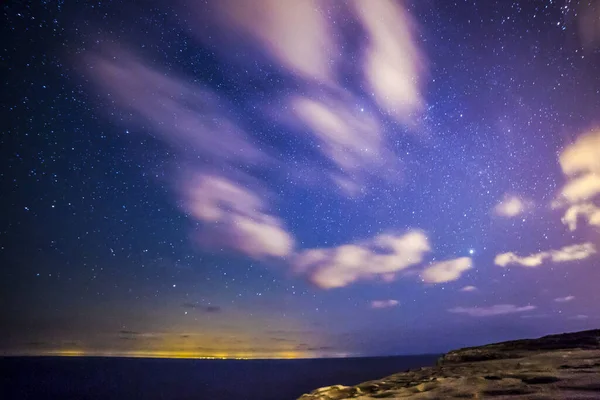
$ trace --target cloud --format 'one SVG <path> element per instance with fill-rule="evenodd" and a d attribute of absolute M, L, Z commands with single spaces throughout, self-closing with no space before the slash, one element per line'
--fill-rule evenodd
<path fill-rule="evenodd" d="M 336 95 L 295 96 L 288 99 L 289 107 L 295 118 L 294 123 L 299 122 L 307 127 L 317 151 L 332 163 L 329 179 L 347 194 L 353 196 L 360 192 L 367 178 L 376 177 L 388 182 L 398 181 L 401 175 L 399 158 L 387 148 L 387 140 L 382 131 L 379 120 L 370 113 L 358 110 L 355 105 L 360 102 L 351 94 L 340 89 Z"/>
<path fill-rule="evenodd" d="M 505 196 L 503 200 L 495 206 L 493 211 L 497 215 L 505 217 L 514 217 L 519 215 L 523 213 L 527 206 L 525 201 L 520 198 L 516 196 Z"/>
<path fill-rule="evenodd" d="M 477 290 L 478 289 L 474 286 L 466 286 L 462 288 L 459 290 L 462 292 L 472 292 Z"/>
<path fill-rule="evenodd" d="M 554 206 L 558 206 L 566 204 L 573 204 L 590 200 L 600 194 L 600 159 L 597 154 L 600 154 L 600 129 L 596 129 L 580 136 L 571 144 L 567 146 L 559 156 L 559 160 L 563 173 L 570 179 L 562 189 L 558 199 L 554 202 Z"/>
<path fill-rule="evenodd" d="M 307 274 L 312 282 L 318 286 L 327 289 L 343 287 L 360 280 L 368 279 L 376 277 L 388 279 L 396 273 L 417 264 L 422 262 L 425 254 L 431 250 L 429 240 L 422 231 L 413 230 L 403 235 L 381 234 L 372 239 L 360 243 L 343 245 L 332 248 L 325 248 L 309 249 L 300 253 L 294 262 L 294 267 L 297 272 Z"/>
<path fill-rule="evenodd" d="M 203 311 L 207 313 L 218 313 L 222 311 L 221 307 L 217 306 L 210 306 L 212 305 L 206 306 L 200 305 L 193 303 L 183 303 L 182 306 L 184 308 L 198 310 Z"/>
<path fill-rule="evenodd" d="M 563 224 L 567 225 L 572 232 L 577 228 L 577 224 L 580 217 L 586 220 L 589 225 L 600 227 L 600 208 L 595 205 L 591 203 L 583 203 L 570 206 L 566 211 L 562 219 Z"/>
<path fill-rule="evenodd" d="M 296 351 L 311 351 L 315 352 L 322 351 L 329 351 L 334 350 L 334 347 L 330 346 L 312 346 L 308 344 L 304 343 L 299 343 L 295 348 Z"/>
<path fill-rule="evenodd" d="M 427 283 L 440 283 L 454 281 L 460 278 L 462 273 L 473 268 L 472 259 L 468 257 L 462 257 L 460 258 L 433 263 L 422 271 L 421 276 L 422 280 Z"/>
<path fill-rule="evenodd" d="M 554 301 L 560 303 L 564 303 L 569 302 L 575 299 L 575 297 L 571 295 L 564 297 L 555 298 Z"/>
<path fill-rule="evenodd" d="M 184 186 L 184 207 L 193 217 L 206 223 L 208 228 L 199 232 L 199 239 L 202 244 L 213 247 L 223 246 L 229 248 L 258 259 L 266 257 L 284 257 L 290 254 L 294 246 L 294 239 L 283 226 L 282 221 L 266 212 L 266 205 L 263 200 L 254 193 L 238 184 L 222 177 L 199 174 L 191 180 L 187 181 Z"/>
<path fill-rule="evenodd" d="M 237 41 L 243 41 L 248 37 L 254 40 L 266 54 L 288 70 L 305 78 L 327 81 L 331 79 L 333 63 L 339 53 L 336 49 L 335 37 L 328 22 L 328 12 L 322 8 L 323 3 L 316 0 L 309 0 L 290 2 L 275 0 L 260 0 L 249 2 L 230 0 L 220 0 L 212 2 L 218 13 L 211 21 L 221 24 L 216 33 L 236 31 L 237 36 L 230 36 L 228 48 Z M 206 6 L 194 7 L 199 15 L 206 14 Z M 213 29 L 209 35 L 215 35 Z"/>
<path fill-rule="evenodd" d="M 277 343 L 286 343 L 295 342 L 295 340 L 290 339 L 286 338 L 272 337 L 274 338 L 269 338 L 270 341 Z"/>
<path fill-rule="evenodd" d="M 503 253 L 496 256 L 494 262 L 497 265 L 504 267 L 511 264 L 517 264 L 526 267 L 535 267 L 541 265 L 543 261 L 547 256 L 548 252 L 544 252 L 524 257 L 520 257 L 511 251 L 507 253 Z"/>
<path fill-rule="evenodd" d="M 126 340 L 160 340 L 164 337 L 164 333 L 152 332 L 140 332 L 128 330 L 121 330 L 117 333 L 119 334 L 119 339 Z"/>
<path fill-rule="evenodd" d="M 559 157 L 559 162 L 564 173 L 568 176 L 574 176 L 583 173 L 597 172 L 600 171 L 600 159 L 597 154 L 600 154 L 600 129 L 596 129 L 577 138 L 575 142 L 565 148 Z"/>
<path fill-rule="evenodd" d="M 496 256 L 494 262 L 497 266 L 505 267 L 509 265 L 519 265 L 525 267 L 539 267 L 545 260 L 549 260 L 552 262 L 565 262 L 585 259 L 596 253 L 596 249 L 594 244 L 588 242 L 588 243 L 566 246 L 558 250 L 552 250 L 538 253 L 527 256 L 521 257 L 512 252 L 503 253 Z"/>
<path fill-rule="evenodd" d="M 371 302 L 371 308 L 376 309 L 380 309 L 394 307 L 399 305 L 399 303 L 397 300 L 393 300 L 389 299 L 391 300 L 375 300 Z"/>
<path fill-rule="evenodd" d="M 292 108 L 297 117 L 309 127 L 318 141 L 318 147 L 323 154 L 330 159 L 342 170 L 354 170 L 366 164 L 378 163 L 381 155 L 382 137 L 377 121 L 367 113 L 361 113 L 347 108 L 344 102 L 332 100 L 325 101 L 312 99 L 305 97 L 296 97 L 291 100 Z"/>
<path fill-rule="evenodd" d="M 536 307 L 532 305 L 522 306 L 521 307 L 510 304 L 502 304 L 498 305 L 494 305 L 489 307 L 457 307 L 447 310 L 452 313 L 465 314 L 474 317 L 486 317 L 491 316 L 511 314 L 524 312 L 529 311 L 536 309 Z"/>
<path fill-rule="evenodd" d="M 568 319 L 573 320 L 585 320 L 589 319 L 589 316 L 580 314 L 580 315 L 573 316 L 568 318 Z"/>
<path fill-rule="evenodd" d="M 195 154 L 204 157 L 207 162 L 234 163 L 254 163 L 266 159 L 266 155 L 253 146 L 244 132 L 229 119 L 227 114 L 221 111 L 224 107 L 214 92 L 205 87 L 191 83 L 193 79 L 183 77 L 179 78 L 149 66 L 136 59 L 134 55 L 114 47 L 106 49 L 105 54 L 87 54 L 84 59 L 87 65 L 93 65 L 93 69 L 86 69 L 87 75 L 104 95 L 108 94 L 111 101 L 139 118 L 142 125 L 150 125 L 159 137 L 181 149 L 192 147 Z"/>
<path fill-rule="evenodd" d="M 421 109 L 423 102 L 420 92 L 420 79 L 423 67 L 423 57 L 418 48 L 414 32 L 415 24 L 400 3 L 389 0 L 380 0 L 373 2 L 367 2 L 360 0 L 354 0 L 352 3 L 358 19 L 362 24 L 367 36 L 367 45 L 364 51 L 364 70 L 366 82 L 372 90 L 379 105 L 391 115 L 402 122 L 406 122 L 410 120 L 413 114 Z"/>
<path fill-rule="evenodd" d="M 121 330 L 120 329 L 119 334 L 126 335 L 137 335 L 141 334 L 140 332 L 128 330 Z"/>
<path fill-rule="evenodd" d="M 548 318 L 551 316 L 547 314 L 529 314 L 527 315 L 521 315 L 520 318 L 525 319 L 543 319 Z"/>

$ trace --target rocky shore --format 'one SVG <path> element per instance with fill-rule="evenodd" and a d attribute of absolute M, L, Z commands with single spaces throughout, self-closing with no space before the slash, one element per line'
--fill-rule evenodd
<path fill-rule="evenodd" d="M 390 399 L 471 399 L 551 400 L 558 399 L 581 400 L 600 400 L 600 330 L 587 331 L 546 336 L 542 338 L 512 341 L 451 351 L 440 358 L 436 366 L 395 374 L 379 380 L 371 381 L 354 386 L 337 385 L 318 389 L 302 396 L 297 400 Z"/>

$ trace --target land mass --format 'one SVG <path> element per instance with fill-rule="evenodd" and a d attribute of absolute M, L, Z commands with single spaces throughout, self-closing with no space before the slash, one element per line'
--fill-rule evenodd
<path fill-rule="evenodd" d="M 558 399 L 581 400 L 600 399 L 600 329 L 546 336 L 536 339 L 518 340 L 456 350 L 443 355 L 435 366 L 395 374 L 381 379 L 350 386 L 337 385 L 321 388 L 302 396 L 297 400 L 390 399 L 473 399 L 549 400 Z"/>

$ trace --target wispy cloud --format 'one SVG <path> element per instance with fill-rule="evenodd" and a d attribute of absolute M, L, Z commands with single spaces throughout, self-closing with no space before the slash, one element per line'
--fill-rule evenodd
<path fill-rule="evenodd" d="M 338 92 L 338 96 L 326 95 L 318 95 L 318 99 L 309 97 L 299 96 L 289 99 L 290 109 L 296 118 L 293 122 L 299 122 L 306 126 L 317 144 L 316 148 L 319 153 L 332 163 L 329 179 L 348 195 L 355 195 L 370 176 L 375 176 L 388 181 L 399 181 L 400 173 L 400 160 L 387 147 L 387 143 L 378 119 L 368 112 L 364 112 L 356 108 L 358 101 L 348 92 Z"/>
<path fill-rule="evenodd" d="M 554 301 L 560 303 L 564 303 L 569 302 L 575 299 L 575 297 L 571 295 L 568 296 L 555 298 Z"/>
<path fill-rule="evenodd" d="M 364 52 L 364 68 L 366 81 L 373 91 L 379 104 L 391 115 L 401 121 L 405 122 L 411 119 L 415 112 L 419 111 L 423 104 L 419 86 L 423 67 L 423 57 L 416 42 L 415 23 L 400 3 L 387 0 L 372 2 L 366 2 L 359 0 L 353 0 L 353 5 L 357 16 L 366 31 L 368 44 Z"/>
<path fill-rule="evenodd" d="M 117 105 L 133 114 L 142 125 L 150 125 L 158 136 L 181 150 L 192 147 L 195 154 L 206 158 L 206 162 L 227 164 L 236 163 L 255 163 L 266 159 L 266 155 L 251 144 L 246 133 L 232 122 L 229 115 L 222 111 L 224 107 L 216 94 L 206 87 L 194 83 L 192 78 L 178 77 L 145 64 L 132 54 L 117 47 L 106 48 L 105 53 L 87 54 L 84 60 L 86 66 L 94 67 L 83 69 L 92 82 Z"/>
<path fill-rule="evenodd" d="M 460 258 L 433 263 L 422 271 L 421 276 L 423 282 L 430 283 L 440 283 L 454 281 L 461 277 L 462 273 L 473 268 L 472 258 L 466 257 L 462 257 Z"/>
<path fill-rule="evenodd" d="M 376 309 L 380 309 L 394 307 L 399 305 L 399 301 L 391 299 L 389 300 L 375 300 L 371 302 L 371 308 Z"/>
<path fill-rule="evenodd" d="M 199 175 L 185 183 L 184 190 L 184 202 L 186 210 L 195 218 L 208 224 L 198 233 L 200 242 L 211 247 L 228 247 L 256 258 L 271 257 L 284 257 L 292 252 L 294 245 L 294 239 L 283 226 L 283 222 L 265 211 L 266 205 L 262 198 L 240 185 L 221 177 L 214 176 Z"/>
<path fill-rule="evenodd" d="M 500 304 L 487 307 L 457 307 L 447 310 L 452 313 L 465 314 L 474 317 L 484 317 L 502 315 L 518 313 L 529 311 L 536 309 L 536 307 L 532 305 L 522 306 L 518 306 L 510 304 Z"/>
<path fill-rule="evenodd" d="M 377 278 L 390 279 L 398 272 L 422 262 L 425 254 L 431 250 L 429 241 L 426 235 L 420 231 L 411 231 L 403 235 L 381 234 L 372 239 L 357 243 L 344 245 L 333 248 L 322 248 L 306 250 L 300 253 L 294 263 L 295 271 L 308 275 L 313 283 L 320 287 L 328 289 L 346 286 L 358 280 Z"/>
<path fill-rule="evenodd" d="M 523 213 L 526 209 L 530 201 L 526 201 L 519 197 L 514 195 L 507 195 L 495 206 L 493 210 L 496 215 L 509 218 L 511 217 L 515 217 Z"/>
<path fill-rule="evenodd" d="M 478 289 L 474 286 L 466 286 L 462 288 L 459 290 L 462 292 L 472 292 L 477 290 Z"/>
<path fill-rule="evenodd" d="M 555 263 L 573 261 L 586 259 L 596 253 L 596 248 L 594 244 L 588 242 L 588 243 L 566 246 L 557 250 L 551 250 L 533 254 L 526 256 L 519 256 L 513 252 L 503 253 L 496 256 L 494 261 L 496 265 L 504 267 L 511 265 L 516 265 L 524 267 L 537 267 L 543 264 L 544 261 L 548 260 Z"/>
<path fill-rule="evenodd" d="M 164 338 L 165 334 L 160 332 L 141 332 L 129 330 L 119 330 L 118 335 L 119 339 L 126 340 L 159 340 Z"/>
<path fill-rule="evenodd" d="M 568 319 L 573 320 L 585 320 L 589 319 L 589 317 L 588 315 L 580 314 L 568 318 Z"/>
<path fill-rule="evenodd" d="M 193 1 L 188 3 L 199 19 L 211 25 L 218 24 L 209 31 L 200 31 L 203 41 L 217 34 L 223 37 L 227 44 L 227 49 L 251 38 L 262 52 L 287 70 L 304 78 L 327 82 L 332 79 L 334 63 L 338 55 L 334 33 L 328 19 L 328 11 L 323 3 L 316 0 L 310 0 L 295 2 L 284 2 L 276 0 L 258 0 L 250 3 L 233 0 L 219 0 L 210 2 L 216 11 L 216 15 L 206 16 L 207 6 L 197 6 Z M 230 35 L 233 31 L 237 35 Z"/>

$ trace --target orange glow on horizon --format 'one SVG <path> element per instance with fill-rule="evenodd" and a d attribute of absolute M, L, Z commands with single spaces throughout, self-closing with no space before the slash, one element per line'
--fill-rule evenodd
<path fill-rule="evenodd" d="M 255 354 L 244 352 L 238 352 L 226 353 L 222 352 L 211 354 L 202 353 L 190 351 L 154 351 L 150 350 L 144 351 L 113 351 L 107 350 L 103 351 L 95 350 L 69 349 L 51 350 L 39 352 L 26 351 L 14 354 L 16 356 L 46 356 L 69 357 L 113 357 L 136 358 L 182 359 L 209 359 L 235 360 L 268 359 L 300 359 L 315 358 L 332 357 L 331 355 L 318 354 L 312 353 L 304 353 L 296 351 L 287 351 L 275 352 L 271 354 Z M 350 354 L 338 354 L 333 357 L 348 357 Z"/>

